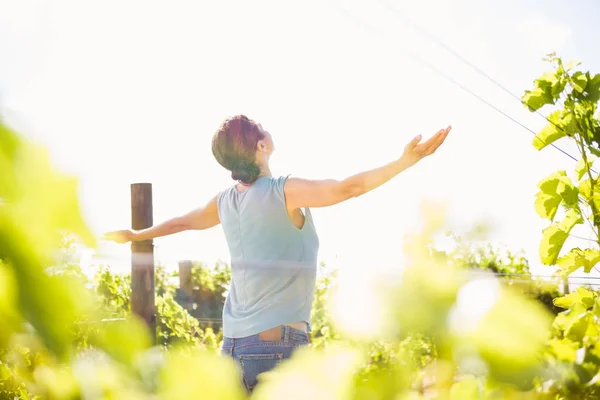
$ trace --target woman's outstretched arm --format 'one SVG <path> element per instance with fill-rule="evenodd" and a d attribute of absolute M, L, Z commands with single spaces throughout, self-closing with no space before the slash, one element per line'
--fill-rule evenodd
<path fill-rule="evenodd" d="M 141 241 L 169 235 L 188 230 L 201 230 L 210 228 L 220 223 L 217 206 L 217 200 L 215 195 L 206 205 L 181 216 L 170 219 L 152 227 L 141 230 L 123 230 L 106 233 L 104 236 L 105 239 L 114 241 L 118 243 L 125 243 L 131 241 Z"/>
<path fill-rule="evenodd" d="M 284 187 L 284 192 L 286 199 L 286 207 L 290 212 L 296 209 L 306 207 L 324 207 L 333 205 L 366 193 L 382 185 L 423 158 L 434 153 L 445 140 L 452 127 L 448 127 L 439 131 L 432 137 L 424 143 L 419 143 L 421 138 L 420 134 L 407 144 L 401 157 L 383 166 L 359 173 L 342 180 L 329 179 L 323 180 L 310 180 L 291 177 L 286 180 Z"/>

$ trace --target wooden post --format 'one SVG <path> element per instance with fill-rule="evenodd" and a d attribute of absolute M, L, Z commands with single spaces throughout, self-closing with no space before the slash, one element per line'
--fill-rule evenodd
<path fill-rule="evenodd" d="M 570 293 L 569 282 L 568 277 L 565 277 L 563 280 L 563 295 L 566 295 Z"/>
<path fill-rule="evenodd" d="M 131 281 L 132 288 L 131 301 L 132 312 L 142 318 L 146 323 L 151 333 L 154 344 L 156 340 L 155 317 L 155 300 L 154 293 L 155 287 L 153 241 L 147 239 L 146 241 L 132 242 L 131 247 L 132 255 L 131 262 L 132 266 Z M 131 201 L 132 229 L 137 230 L 151 227 L 153 223 L 152 188 L 151 183 L 136 183 L 131 185 Z"/>
<path fill-rule="evenodd" d="M 179 261 L 179 272 L 180 288 L 182 293 L 189 297 L 193 296 L 193 285 L 191 272 L 192 268 L 192 262 L 189 260 Z"/>

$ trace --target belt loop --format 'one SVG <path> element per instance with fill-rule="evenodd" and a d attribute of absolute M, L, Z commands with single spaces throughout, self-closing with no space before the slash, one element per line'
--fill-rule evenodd
<path fill-rule="evenodd" d="M 290 329 L 288 326 L 284 325 L 283 326 L 282 328 L 283 332 L 283 339 L 285 343 L 289 343 Z"/>

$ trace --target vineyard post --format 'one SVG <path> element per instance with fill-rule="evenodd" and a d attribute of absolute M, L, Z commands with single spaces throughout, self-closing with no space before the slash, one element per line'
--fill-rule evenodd
<path fill-rule="evenodd" d="M 563 295 L 566 295 L 570 293 L 569 284 L 568 276 L 563 279 Z"/>
<path fill-rule="evenodd" d="M 189 310 L 191 305 L 191 301 L 193 294 L 193 285 L 191 272 L 192 268 L 192 262 L 189 260 L 184 260 L 179 262 L 179 272 L 180 290 L 185 300 L 185 308 Z"/>
<path fill-rule="evenodd" d="M 153 240 L 148 240 L 131 243 L 131 249 L 132 253 L 131 260 L 131 285 L 132 289 L 131 298 L 131 306 L 132 312 L 142 318 L 148 326 L 154 343 L 156 342 L 155 315 L 155 301 L 154 292 L 155 286 Z M 135 230 L 148 228 L 153 225 L 152 183 L 135 183 L 131 185 L 131 205 L 132 227 Z"/>

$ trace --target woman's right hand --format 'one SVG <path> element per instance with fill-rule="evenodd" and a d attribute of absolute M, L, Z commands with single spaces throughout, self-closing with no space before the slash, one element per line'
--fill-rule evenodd
<path fill-rule="evenodd" d="M 136 236 L 136 232 L 132 230 L 129 229 L 125 230 L 121 230 L 109 232 L 104 234 L 103 239 L 113 241 L 121 244 L 133 241 L 135 241 Z"/>
<path fill-rule="evenodd" d="M 451 126 L 448 127 L 439 131 L 427 141 L 423 143 L 419 143 L 421 139 L 421 135 L 419 135 L 406 145 L 402 157 L 407 163 L 410 166 L 414 165 L 423 158 L 434 153 L 444 141 L 451 129 Z"/>

